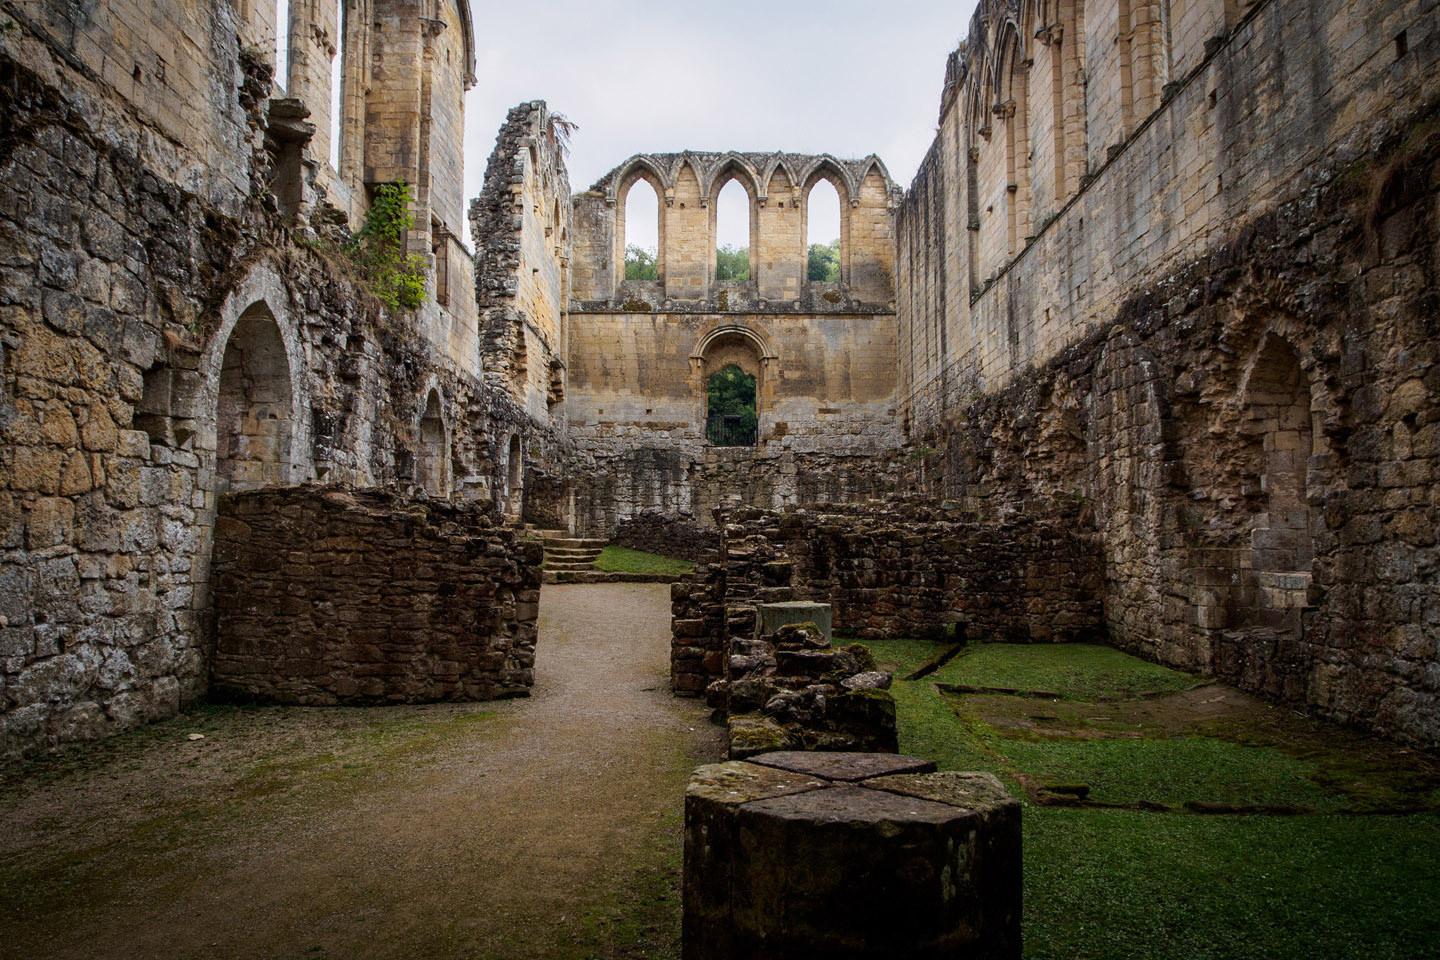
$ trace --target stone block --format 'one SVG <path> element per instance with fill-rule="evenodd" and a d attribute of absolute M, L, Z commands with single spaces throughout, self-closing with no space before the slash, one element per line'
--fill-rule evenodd
<path fill-rule="evenodd" d="M 825 770 L 844 779 L 830 780 L 822 773 L 735 762 L 698 768 L 687 791 L 684 877 L 683 956 L 688 960 L 736 960 L 761 956 L 771 960 L 838 956 L 860 958 L 1015 958 L 1020 956 L 1021 858 L 1019 804 L 991 774 L 886 772 L 934 766 L 916 758 L 800 754 L 796 761 L 828 760 Z"/>

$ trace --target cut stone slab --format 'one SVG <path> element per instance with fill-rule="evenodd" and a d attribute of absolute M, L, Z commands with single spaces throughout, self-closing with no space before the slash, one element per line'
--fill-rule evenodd
<path fill-rule="evenodd" d="M 903 755 L 875 753 L 841 752 L 775 751 L 754 757 L 750 762 L 809 776 L 840 782 L 855 782 L 883 776 L 902 774 L 926 774 L 936 770 L 934 761 Z"/>
<path fill-rule="evenodd" d="M 757 604 L 756 609 L 755 637 L 768 636 L 783 626 L 794 624 L 815 623 L 828 641 L 833 641 L 832 616 L 832 605 L 805 601 Z"/>

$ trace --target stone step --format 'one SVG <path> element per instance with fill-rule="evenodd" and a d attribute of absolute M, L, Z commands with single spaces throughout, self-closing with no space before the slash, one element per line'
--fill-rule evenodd
<path fill-rule="evenodd" d="M 537 539 L 546 540 L 562 538 L 566 537 L 566 532 L 561 530 L 535 528 L 530 524 L 514 527 L 522 537 L 528 539 Z"/>
<path fill-rule="evenodd" d="M 545 554 L 547 558 L 566 559 L 596 559 L 602 551 L 592 548 L 545 548 Z"/>
<path fill-rule="evenodd" d="M 558 570 L 588 570 L 593 569 L 593 564 L 591 561 L 569 560 L 547 560 L 543 564 L 544 569 Z"/>
<path fill-rule="evenodd" d="M 554 548 L 593 548 L 598 550 L 607 545 L 607 540 L 600 538 L 585 538 L 555 537 L 545 537 L 545 545 L 547 549 Z"/>
<path fill-rule="evenodd" d="M 678 579 L 675 575 L 634 573 L 587 570 L 580 571 L 545 569 L 542 573 L 542 583 L 549 584 L 621 583 L 671 583 Z"/>

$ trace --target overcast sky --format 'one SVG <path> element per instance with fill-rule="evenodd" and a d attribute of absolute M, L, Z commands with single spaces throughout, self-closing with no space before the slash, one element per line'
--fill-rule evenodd
<path fill-rule="evenodd" d="M 827 152 L 847 159 L 877 153 L 901 187 L 907 187 L 934 135 L 946 57 L 966 33 L 974 1 L 735 0 L 715 5 L 656 0 L 624 0 L 616 3 L 570 0 L 495 3 L 471 0 L 476 29 L 477 85 L 466 97 L 466 198 L 478 196 L 497 131 L 509 107 L 538 98 L 579 125 L 567 163 L 573 191 L 582 191 L 634 153 L 696 150 Z M 721 242 L 745 246 L 745 206 L 734 202 L 735 188 L 724 192 L 719 207 Z M 836 207 L 811 230 L 811 240 L 828 241 L 838 234 L 838 200 L 815 206 Z"/>

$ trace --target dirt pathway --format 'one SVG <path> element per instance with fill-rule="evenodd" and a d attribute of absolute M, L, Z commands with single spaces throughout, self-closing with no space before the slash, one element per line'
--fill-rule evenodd
<path fill-rule="evenodd" d="M 537 684 L 531 699 L 498 704 L 354 709 L 255 708 L 206 711 L 10 777 L 0 789 L 0 957 L 661 957 L 676 952 L 680 801 L 689 768 L 716 757 L 720 744 L 699 703 L 671 698 L 667 688 L 669 587 L 664 585 L 547 586 L 543 595 Z"/>

